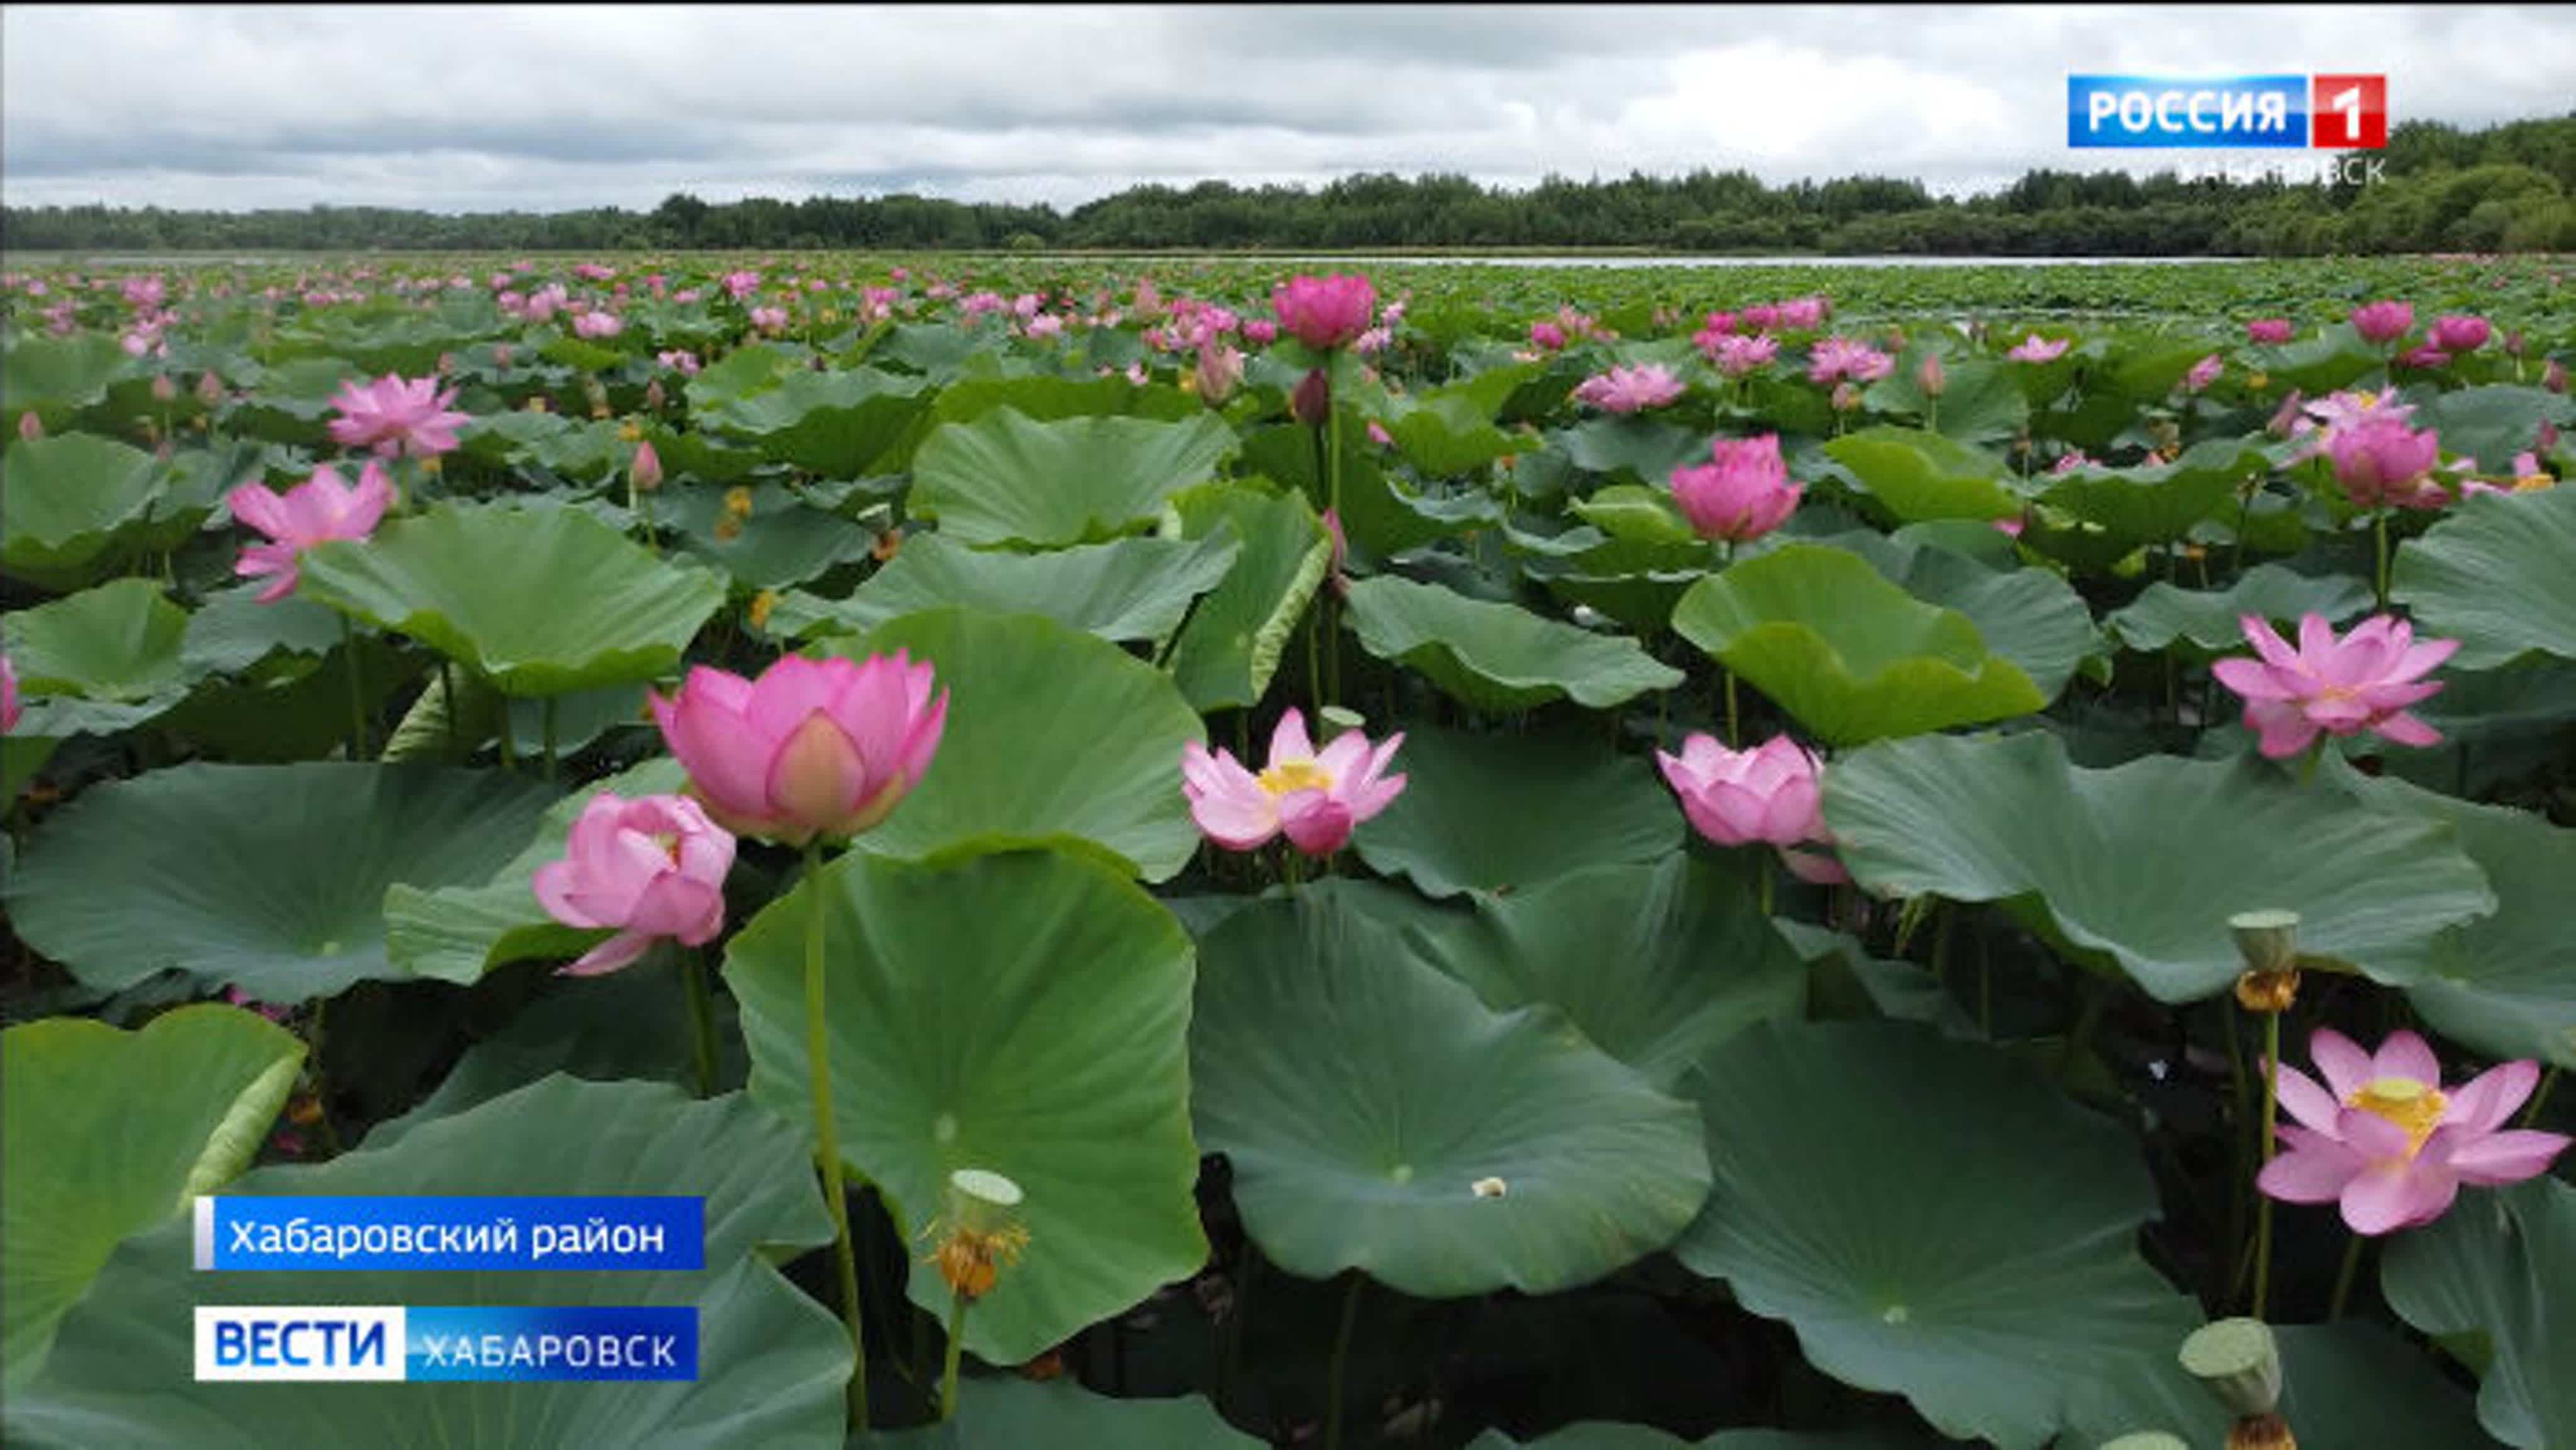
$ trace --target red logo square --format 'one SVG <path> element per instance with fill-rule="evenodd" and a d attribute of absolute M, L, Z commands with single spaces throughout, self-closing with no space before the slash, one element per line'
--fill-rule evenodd
<path fill-rule="evenodd" d="M 2383 149 L 2387 139 L 2386 80 L 2385 74 L 2320 74 L 2312 76 L 2311 103 L 2311 149 Z"/>

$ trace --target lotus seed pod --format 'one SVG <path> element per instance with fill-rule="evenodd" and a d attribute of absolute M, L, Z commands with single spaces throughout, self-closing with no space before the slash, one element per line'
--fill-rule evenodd
<path fill-rule="evenodd" d="M 2282 1389 L 2282 1370 L 2276 1339 L 2266 1324 L 2253 1318 L 2237 1317 L 2212 1322 L 2185 1338 L 2178 1357 L 2183 1368 L 2201 1383 L 2239 1420 L 2273 1415 Z"/>

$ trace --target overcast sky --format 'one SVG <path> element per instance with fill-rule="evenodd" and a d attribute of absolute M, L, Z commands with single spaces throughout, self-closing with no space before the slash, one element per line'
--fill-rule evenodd
<path fill-rule="evenodd" d="M 710 199 L 899 192 L 1073 205 L 1144 180 L 1318 183 L 1357 171 L 1462 172 L 1488 184 L 1743 167 L 1772 182 L 1860 174 L 1913 176 L 1948 194 L 1992 188 L 2035 166 L 2147 170 L 2209 153 L 2069 151 L 2062 112 L 2069 71 L 2195 75 L 2335 71 L 2385 72 L 2392 116 L 2474 124 L 2568 112 L 2576 92 L 2576 7 L 1373 7 L 1186 7 L 14 7 L 0 10 L 0 195 L 13 205 L 84 202 L 231 209 L 341 202 L 458 210 L 650 206 L 677 189 Z"/>

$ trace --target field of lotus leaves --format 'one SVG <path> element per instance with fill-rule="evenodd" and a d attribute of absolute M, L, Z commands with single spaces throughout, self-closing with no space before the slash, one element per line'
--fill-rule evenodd
<path fill-rule="evenodd" d="M 2157 267 L 1623 270 L 1192 260 L 614 256 L 103 264 L 12 260 L 0 359 L 5 1081 L 5 1438 L 19 1446 L 1916 1447 L 2576 1447 L 2575 1089 L 2576 885 L 2576 498 L 2565 260 L 2456 258 Z M 187 1202 L 224 1194 L 694 1194 L 708 1200 L 703 1273 L 196 1273 Z M 190 1304 L 694 1304 L 703 1358 L 689 1383 L 203 1384 L 190 1376 Z"/>

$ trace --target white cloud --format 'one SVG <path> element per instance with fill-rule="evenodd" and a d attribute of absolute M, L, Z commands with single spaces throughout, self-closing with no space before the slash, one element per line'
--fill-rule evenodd
<path fill-rule="evenodd" d="M 2172 153 L 2070 152 L 2063 144 L 2064 75 L 2073 70 L 2192 74 L 2348 70 L 2388 73 L 2392 114 L 2470 124 L 2565 112 L 2576 78 L 2576 11 L 2511 7 L 2205 7 L 1689 8 L 1419 7 L 874 7 L 12 8 L 0 13 L 0 194 L 13 204 L 84 201 L 234 208 L 340 202 L 452 209 L 649 206 L 674 189 L 713 198 L 905 189 L 972 199 L 1077 203 L 1143 180 L 1319 181 L 1356 171 L 1461 171 L 1493 185 L 1539 178 L 1744 167 L 1772 181 L 1864 174 L 1911 176 L 1951 193 L 2043 166 L 2153 170 L 2183 159 Z"/>

